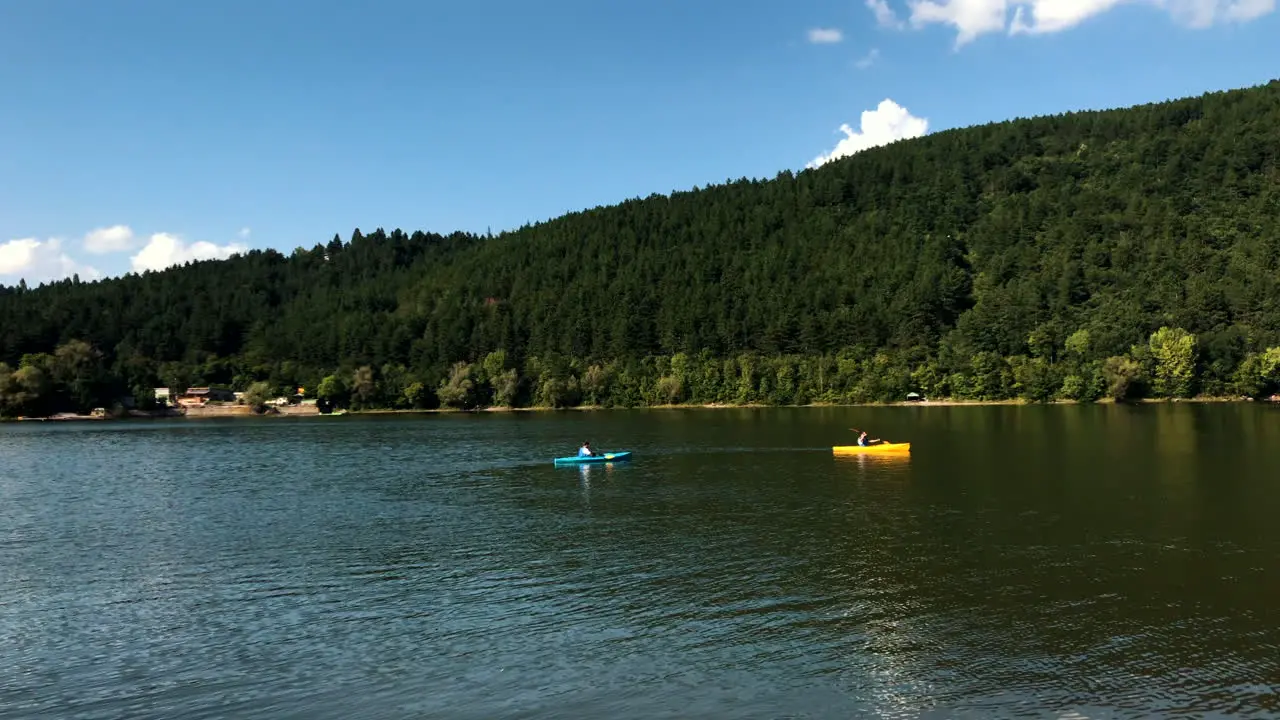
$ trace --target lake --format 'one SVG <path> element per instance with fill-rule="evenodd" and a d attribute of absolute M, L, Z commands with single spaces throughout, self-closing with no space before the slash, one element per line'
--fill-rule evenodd
<path fill-rule="evenodd" d="M 1253 404 L 669 410 L 0 425 L 0 718 L 591 718 L 1276 717 L 1280 712 L 1280 408 Z M 909 459 L 832 457 L 830 445 L 853 443 L 852 426 L 913 444 Z M 586 439 L 598 448 L 635 450 L 631 463 L 584 468 L 552 466 Z"/>

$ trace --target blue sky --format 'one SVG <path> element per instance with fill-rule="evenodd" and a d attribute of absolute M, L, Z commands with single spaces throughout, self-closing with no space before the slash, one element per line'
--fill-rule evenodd
<path fill-rule="evenodd" d="M 227 254 L 243 247 L 309 247 L 356 228 L 499 231 L 582 208 L 742 177 L 763 177 L 900 137 L 1022 116 L 1128 105 L 1257 84 L 1280 75 L 1280 19 L 1275 0 L 867 0 L 651 2 L 585 0 L 433 2 L 429 0 L 222 0 L 216 3 L 163 0 L 0 0 L 0 284 L 33 283 L 77 272 L 85 279 Z"/>

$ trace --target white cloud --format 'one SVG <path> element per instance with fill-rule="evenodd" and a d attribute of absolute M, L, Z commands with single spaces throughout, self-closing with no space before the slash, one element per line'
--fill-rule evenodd
<path fill-rule="evenodd" d="M 240 239 L 246 240 L 250 237 L 251 233 L 251 229 L 248 227 L 244 227 L 239 230 L 237 234 Z"/>
<path fill-rule="evenodd" d="M 843 34 L 841 30 L 837 28 L 815 28 L 808 31 L 808 41 L 812 44 L 829 44 L 840 43 L 843 39 Z"/>
<path fill-rule="evenodd" d="M 1010 33 L 1046 34 L 1067 30 L 1094 16 L 1101 14 L 1123 3 L 1131 2 L 1133 0 L 1035 0 L 1024 5 L 1016 6 L 1013 19 L 1009 29 Z M 1026 19 L 1030 14 L 1030 22 Z"/>
<path fill-rule="evenodd" d="M 1271 13 L 1275 11 L 1277 6 L 1276 0 L 1237 0 L 1228 5 L 1224 13 L 1226 20 L 1238 22 L 1247 22 Z"/>
<path fill-rule="evenodd" d="M 34 238 L 24 238 L 9 241 L 0 245 L 0 277 L 8 284 L 15 284 L 24 278 L 30 286 L 44 282 L 63 279 L 78 274 L 82 280 L 94 280 L 103 276 L 94 268 L 77 262 L 63 251 L 61 240 L 56 238 L 41 240 Z"/>
<path fill-rule="evenodd" d="M 109 227 L 96 229 L 86 234 L 82 243 L 85 251 L 95 254 L 102 254 L 125 251 L 134 248 L 134 232 L 126 225 L 116 225 Z"/>
<path fill-rule="evenodd" d="M 921 137 L 928 132 L 928 119 L 915 117 L 906 109 L 890 99 L 885 99 L 873 110 L 864 111 L 861 115 L 861 128 L 856 131 L 847 124 L 842 124 L 839 130 L 846 135 L 831 152 L 818 156 L 806 166 L 813 169 L 828 162 L 871 148 L 889 144 L 899 140 Z"/>
<path fill-rule="evenodd" d="M 1203 28 L 1225 22 L 1246 22 L 1276 11 L 1276 0 L 908 0 L 911 25 L 918 28 L 931 24 L 952 25 L 957 31 L 956 46 L 960 47 L 985 34 L 1006 31 L 1010 34 L 1045 34 L 1065 31 L 1123 4 L 1142 4 L 1167 10 L 1178 22 L 1194 28 Z M 866 0 L 872 7 L 887 0 Z"/>
<path fill-rule="evenodd" d="M 133 271 L 140 272 L 151 270 L 159 270 L 193 261 L 217 259 L 226 259 L 237 253 L 244 253 L 248 251 L 248 246 L 242 243 L 232 243 L 225 245 L 219 245 L 206 241 L 199 241 L 189 244 L 176 235 L 165 233 L 156 233 L 151 236 L 146 246 L 130 259 Z"/>
<path fill-rule="evenodd" d="M 865 0 L 867 6 L 873 13 L 879 26 L 890 28 L 901 28 L 903 24 L 896 14 L 888 4 L 887 0 Z"/>
<path fill-rule="evenodd" d="M 955 43 L 958 47 L 970 42 L 981 34 L 1005 30 L 1008 13 L 1009 0 L 910 0 L 910 18 L 912 25 L 918 28 L 931 23 L 940 23 L 953 25 L 959 31 Z"/>
<path fill-rule="evenodd" d="M 1248 22 L 1276 11 L 1276 0 L 1168 0 L 1167 4 L 1170 11 L 1177 20 L 1193 28 L 1203 29 L 1217 24 L 1231 22 Z M 1159 2 L 1161 6 L 1166 2 Z"/>
<path fill-rule="evenodd" d="M 878 49 L 873 48 L 862 58 L 856 61 L 855 65 L 859 70 L 870 68 L 879 58 L 880 53 Z"/>

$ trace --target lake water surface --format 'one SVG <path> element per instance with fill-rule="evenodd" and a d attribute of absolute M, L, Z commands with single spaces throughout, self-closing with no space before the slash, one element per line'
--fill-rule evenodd
<path fill-rule="evenodd" d="M 0 718 L 420 718 L 1275 717 L 1280 714 L 1280 407 L 1186 404 L 1136 407 L 946 407 L 577 412 L 0 426 Z M 852 443 L 851 425 L 914 444 L 910 459 L 832 458 L 830 445 Z M 583 439 L 602 449 L 634 449 L 631 463 L 587 468 L 553 468 L 551 457 L 573 453 Z"/>

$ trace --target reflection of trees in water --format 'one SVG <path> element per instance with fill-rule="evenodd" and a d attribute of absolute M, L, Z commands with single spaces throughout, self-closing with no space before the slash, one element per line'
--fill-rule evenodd
<path fill-rule="evenodd" d="M 916 622 L 943 650 L 920 658 L 937 670 L 951 666 L 956 677 L 948 684 L 961 700 L 996 695 L 1002 687 L 1015 693 L 1047 692 L 1047 697 L 1099 699 L 1100 687 L 1110 696 L 1162 687 L 1166 699 L 1202 697 L 1209 688 L 1244 687 L 1250 667 L 1278 668 L 1258 642 L 1240 643 L 1242 637 L 1260 633 L 1278 641 L 1277 632 L 1239 613 L 1265 593 L 1262 577 L 1247 566 L 1265 564 L 1260 548 L 1246 540 L 1232 545 L 1238 552 L 1222 552 L 1220 538 L 1275 537 L 1260 520 L 1255 534 L 1228 525 L 1253 521 L 1258 503 L 1230 495 L 1250 492 L 1274 508 L 1275 494 L 1262 491 L 1264 455 L 1248 451 L 1262 425 L 1257 407 L 1178 404 L 1131 407 L 1009 409 L 1027 413 L 1005 464 L 986 458 L 987 481 L 958 466 L 952 480 L 977 498 L 956 517 L 950 530 L 945 515 L 926 523 L 940 536 L 920 551 L 949 559 L 944 563 L 896 559 L 900 573 L 917 564 L 926 580 L 915 589 L 933 610 Z M 1203 680 L 1200 688 L 1189 687 L 1179 675 L 1192 666 Z M 1052 432 L 1055 424 L 1065 428 L 1063 442 L 1033 436 Z M 1217 707 L 1231 707 L 1230 692 L 1217 690 Z M 975 661 L 987 666 L 982 677 L 966 672 Z M 1133 657 L 1142 657 L 1142 670 L 1132 668 Z M 1161 707 L 1159 698 L 1150 698 L 1151 709 Z"/>
<path fill-rule="evenodd" d="M 573 611 L 575 629 L 586 642 L 614 633 L 662 662 L 679 657 L 696 666 L 779 668 L 788 680 L 837 685 L 891 716 L 936 707 L 1006 707 L 1017 698 L 1034 698 L 1047 711 L 1151 690 L 1182 699 L 1194 692 L 1176 678 L 1181 668 L 1200 668 L 1204 684 L 1244 687 L 1249 662 L 1269 673 L 1278 666 L 1265 654 L 1280 638 L 1260 621 L 1266 586 L 1248 567 L 1267 563 L 1241 534 L 1202 524 L 1225 507 L 1249 525 L 1274 505 L 1274 495 L 1242 500 L 1238 493 L 1258 491 L 1258 465 L 1280 441 L 1280 415 L 1266 407 L 1185 405 L 902 409 L 919 423 L 909 458 L 854 456 L 813 461 L 763 454 L 726 457 L 727 465 L 688 455 L 616 469 L 612 464 L 578 466 L 581 499 L 574 496 L 571 474 L 547 469 L 496 471 L 450 510 L 478 514 L 469 531 L 459 517 L 457 542 L 484 550 L 484 557 L 443 557 L 490 590 L 508 581 L 555 611 Z M 1204 540 L 1237 539 L 1248 552 L 1225 557 Z M 1253 637 L 1253 650 L 1239 646 L 1241 637 Z M 1224 464 L 1243 449 L 1251 457 Z M 1259 524 L 1257 537 L 1277 537 Z"/>

